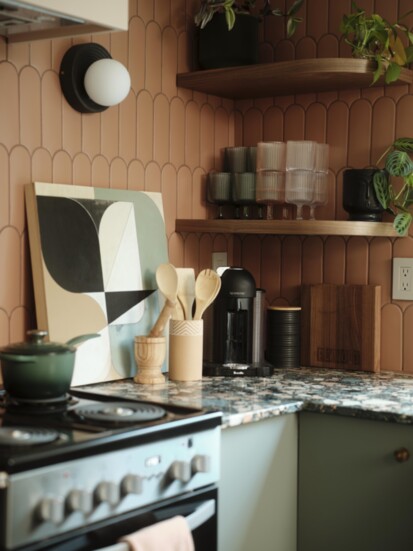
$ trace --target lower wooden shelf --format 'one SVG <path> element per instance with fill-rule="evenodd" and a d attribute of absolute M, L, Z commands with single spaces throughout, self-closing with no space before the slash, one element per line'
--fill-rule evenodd
<path fill-rule="evenodd" d="M 210 219 L 206 220 L 176 219 L 175 230 L 179 233 L 212 233 L 235 234 L 268 234 L 291 235 L 330 235 L 353 236 L 382 237 L 400 237 L 395 230 L 392 223 L 382 222 L 340 221 L 318 220 L 260 220 Z"/>

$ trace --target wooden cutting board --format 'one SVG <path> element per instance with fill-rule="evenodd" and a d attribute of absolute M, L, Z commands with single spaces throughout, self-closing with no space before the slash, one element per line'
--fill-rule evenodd
<path fill-rule="evenodd" d="M 372 285 L 343 285 L 321 284 L 319 285 L 302 285 L 301 304 L 302 308 L 301 317 L 301 362 L 303 366 L 308 366 L 350 370 L 371 371 L 375 372 L 380 371 L 380 338 L 381 316 L 381 287 Z"/>

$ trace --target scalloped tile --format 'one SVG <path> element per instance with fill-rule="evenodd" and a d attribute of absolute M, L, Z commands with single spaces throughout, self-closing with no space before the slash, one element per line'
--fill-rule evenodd
<path fill-rule="evenodd" d="M 7 331 L 7 340 L 21 340 L 34 315 L 26 235 L 23 193 L 24 185 L 33 179 L 125 189 L 163 191 L 170 260 L 178 265 L 194 266 L 196 271 L 207 266 L 212 251 L 226 250 L 230 264 L 242 263 L 253 272 L 258 284 L 267 289 L 267 301 L 272 304 L 298 303 L 301 282 L 374 283 L 382 285 L 382 368 L 413 373 L 411 341 L 408 337 L 413 329 L 413 310 L 409 302 L 391 302 L 391 256 L 411 256 L 411 237 L 397 240 L 331 237 L 267 236 L 179 235 L 174 232 L 175 217 L 202 218 L 215 215 L 216 210 L 205 202 L 205 177 L 211 169 L 221 170 L 224 147 L 231 145 L 252 145 L 260 140 L 314 139 L 330 143 L 329 203 L 317 210 L 316 217 L 348 219 L 341 206 L 342 172 L 346 166 L 360 166 L 374 162 L 395 136 L 410 135 L 413 99 L 408 86 L 355 90 L 237 101 L 176 88 L 175 73 L 190 70 L 194 53 L 190 46 L 194 33 L 190 23 L 197 6 L 196 2 L 161 0 L 150 2 L 130 0 L 130 31 L 9 45 L 0 47 L 0 174 L 4 184 L 0 190 L 0 255 L 12 248 L 13 276 L 8 269 L 0 290 L 0 335 Z M 100 114 L 82 115 L 69 106 L 61 93 L 58 75 L 61 59 L 70 45 L 88 41 L 101 43 L 120 61 L 128 67 L 131 77 L 131 92 L 123 103 Z M 349 7 L 349 0 L 307 0 L 303 23 L 292 40 L 285 40 L 282 20 L 273 18 L 261 25 L 260 59 L 264 61 L 351 54 L 337 31 L 342 15 Z M 388 18 L 395 19 L 397 4 L 380 0 L 379 7 Z M 2 313 L 13 305 L 16 309 L 10 319 Z M 402 13 L 408 2 L 404 0 L 399 7 Z"/>

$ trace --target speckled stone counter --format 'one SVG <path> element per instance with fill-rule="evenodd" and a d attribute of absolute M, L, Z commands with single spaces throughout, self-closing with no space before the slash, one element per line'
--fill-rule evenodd
<path fill-rule="evenodd" d="M 82 389 L 109 395 L 148 400 L 163 403 L 173 403 L 211 409 L 220 409 L 223 413 L 223 427 L 233 426 L 260 420 L 265 418 L 303 410 L 330 413 L 409 424 L 413 424 L 413 377 L 391 373 L 374 374 L 358 372 L 344 372 L 311 368 L 277 370 L 272 377 L 253 377 L 247 378 L 211 377 L 205 378 L 201 381 L 181 383 L 169 381 L 163 384 L 153 386 L 136 384 L 133 379 L 129 379 L 81 387 Z"/>

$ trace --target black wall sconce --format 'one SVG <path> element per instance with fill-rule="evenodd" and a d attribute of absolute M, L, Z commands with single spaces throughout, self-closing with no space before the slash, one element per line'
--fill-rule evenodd
<path fill-rule="evenodd" d="M 73 45 L 65 54 L 61 62 L 59 76 L 62 91 L 68 103 L 76 110 L 82 113 L 94 113 L 103 111 L 109 107 L 117 104 L 124 100 L 129 92 L 131 83 L 128 71 L 121 63 L 113 59 L 107 50 L 99 44 L 91 43 Z"/>

